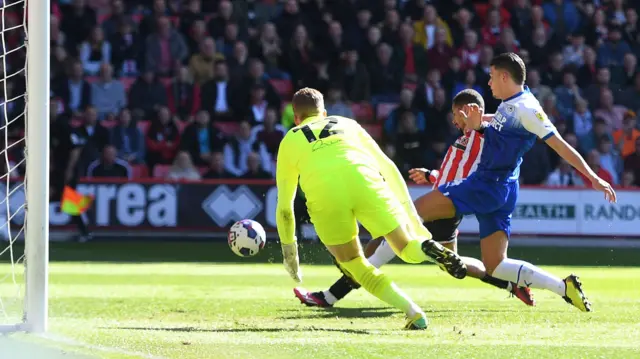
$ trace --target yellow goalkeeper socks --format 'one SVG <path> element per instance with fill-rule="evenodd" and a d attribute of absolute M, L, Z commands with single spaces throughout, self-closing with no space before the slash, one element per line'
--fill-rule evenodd
<path fill-rule="evenodd" d="M 422 313 L 422 310 L 383 273 L 372 265 L 362 257 L 357 258 L 340 264 L 343 269 L 349 272 L 354 279 L 367 291 L 386 303 L 406 313 L 409 318 L 413 317 L 418 313 Z"/>
<path fill-rule="evenodd" d="M 415 239 L 409 241 L 405 248 L 400 252 L 399 256 L 404 262 L 413 264 L 421 263 L 431 259 L 422 251 L 422 241 Z"/>

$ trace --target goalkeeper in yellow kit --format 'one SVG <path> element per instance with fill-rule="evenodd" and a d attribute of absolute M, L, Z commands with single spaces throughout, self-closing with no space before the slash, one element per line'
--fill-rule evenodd
<path fill-rule="evenodd" d="M 293 204 L 298 182 L 306 196 L 309 215 L 319 237 L 344 271 L 369 292 L 383 301 L 403 311 L 407 316 L 406 329 L 427 329 L 427 320 L 423 311 L 386 276 L 367 261 L 363 254 L 358 235 L 357 219 L 371 234 L 373 238 L 384 237 L 398 256 L 407 263 L 421 263 L 428 260 L 432 260 L 454 277 L 460 279 L 466 277 L 466 267 L 455 253 L 435 242 L 417 214 L 403 178 L 392 161 L 383 153 L 377 144 L 357 122 L 343 117 L 333 116 L 327 117 L 322 94 L 315 89 L 305 88 L 295 93 L 292 101 L 295 125 L 285 136 L 278 151 L 277 170 L 278 205 L 276 211 L 278 233 L 281 241 L 285 267 L 294 280 L 301 283 L 302 277 L 297 250 Z"/>

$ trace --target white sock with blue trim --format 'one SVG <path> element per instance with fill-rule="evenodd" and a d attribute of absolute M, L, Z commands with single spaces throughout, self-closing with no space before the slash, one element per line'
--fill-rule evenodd
<path fill-rule="evenodd" d="M 565 296 L 565 284 L 563 280 L 527 262 L 519 260 L 507 258 L 502 261 L 495 269 L 491 275 L 496 278 L 512 282 L 521 287 L 526 287 L 546 289 L 555 293 L 561 296 Z"/>

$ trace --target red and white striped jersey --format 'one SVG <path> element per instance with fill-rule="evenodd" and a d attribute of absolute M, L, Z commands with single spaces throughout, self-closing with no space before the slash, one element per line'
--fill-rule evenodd
<path fill-rule="evenodd" d="M 475 131 L 469 131 L 461 136 L 449 147 L 439 171 L 439 176 L 434 186 L 434 188 L 449 182 L 467 177 L 476 170 L 482 152 L 484 139 L 482 133 Z"/>

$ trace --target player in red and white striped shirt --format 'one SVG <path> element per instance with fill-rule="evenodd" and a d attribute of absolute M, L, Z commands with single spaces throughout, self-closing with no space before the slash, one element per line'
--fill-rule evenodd
<path fill-rule="evenodd" d="M 439 171 L 420 168 L 409 170 L 410 177 L 416 184 L 433 184 L 434 188 L 445 183 L 464 179 L 476 170 L 482 151 L 484 139 L 482 134 L 476 131 L 466 131 L 466 123 L 457 111 L 454 111 L 454 125 L 464 133 L 449 148 Z M 328 289 L 324 291 L 310 292 L 302 287 L 294 288 L 294 294 L 303 304 L 310 306 L 329 307 L 355 289 L 359 288 L 359 284 L 356 283 L 346 275 L 344 275 Z M 484 265 L 479 260 L 468 257 L 463 257 L 469 269 L 468 275 L 479 279 L 486 283 L 508 291 L 526 304 L 531 306 L 536 305 L 528 288 L 519 287 L 512 283 L 489 276 L 484 270 Z M 458 227 L 463 217 L 450 218 L 425 223 L 426 228 L 433 234 L 433 239 L 452 250 L 457 251 L 457 243 Z M 380 267 L 395 258 L 395 253 L 384 240 L 372 240 L 367 245 L 364 251 L 369 262 L 375 266 Z M 479 269 L 472 271 L 472 266 Z M 468 265 L 473 262 L 473 266 Z"/>

